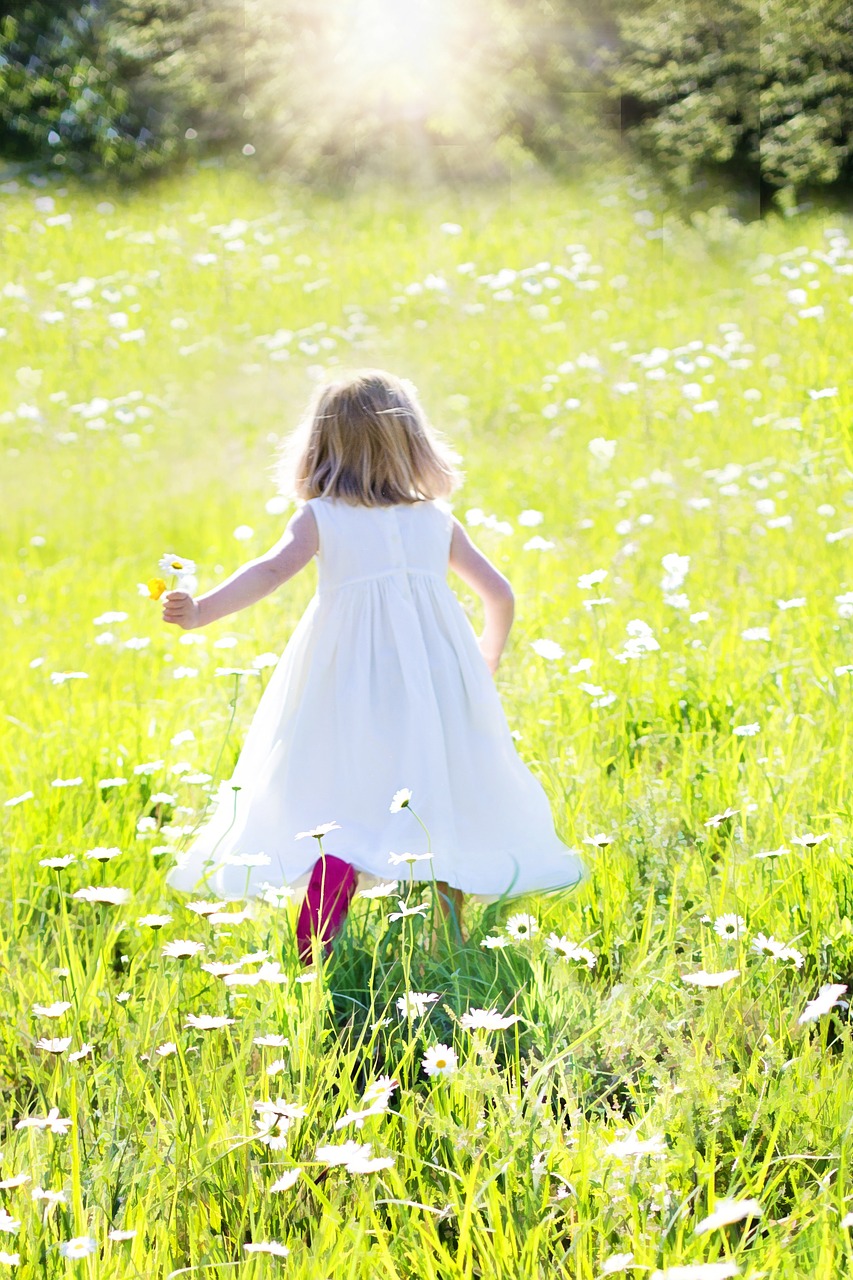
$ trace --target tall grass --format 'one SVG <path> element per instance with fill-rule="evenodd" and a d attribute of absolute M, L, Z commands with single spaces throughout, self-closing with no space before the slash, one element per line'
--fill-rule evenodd
<path fill-rule="evenodd" d="M 340 204 L 212 167 L 134 192 L 40 186 L 25 176 L 0 183 L 0 443 L 2 447 L 2 820 L 4 921 L 0 933 L 3 1253 L 20 1276 L 290 1275 L 294 1277 L 579 1278 L 717 1264 L 696 1276 L 840 1277 L 850 1270 L 851 1051 L 846 991 L 827 1014 L 799 1020 L 822 986 L 853 979 L 850 768 L 853 487 L 848 339 L 853 288 L 850 219 L 817 211 L 745 225 L 719 206 L 689 215 L 669 206 L 649 175 L 606 174 L 582 190 L 525 181 L 501 191 L 448 191 L 417 198 L 379 191 Z M 174 633 L 137 591 L 166 549 L 197 559 L 202 591 L 277 540 L 289 513 L 274 501 L 269 465 L 317 379 L 342 364 L 386 366 L 414 379 L 433 419 L 463 454 L 468 475 L 454 509 L 516 589 L 516 623 L 496 680 L 519 753 L 547 789 L 559 834 L 585 852 L 593 877 L 577 893 L 468 910 L 469 940 L 430 951 L 421 917 L 388 922 L 395 899 L 359 899 L 332 955 L 305 974 L 295 955 L 293 906 L 234 902 L 211 922 L 163 887 L 166 873 L 220 779 L 228 777 L 270 668 L 254 658 L 281 652 L 315 585 L 314 564 L 270 598 L 199 633 Z M 352 1173 L 316 1151 L 350 1139 L 391 1164 Z M 272 1146 L 255 1102 L 296 1104 Z M 735 1223 L 695 1230 L 724 1200 L 758 1202 Z M 469 1030 L 460 1019 L 472 1008 L 516 1016 L 503 1030 Z M 457 1070 L 428 1076 L 422 1058 L 439 1043 L 458 1056 Z M 265 980 L 241 985 L 201 966 L 236 961 Z M 526 940 L 505 933 L 509 914 L 530 913 L 538 929 Z M 128 891 L 115 905 L 73 896 L 95 884 Z M 17 1126 L 56 1107 L 65 1131 Z M 186 958 L 161 954 L 176 939 L 205 944 Z M 371 1096 L 387 1106 L 335 1130 L 347 1110 L 367 1110 Z M 291 1250 L 282 1258 L 243 1247 L 272 1240 Z M 437 997 L 406 1017 L 406 991 Z M 478 602 L 450 578 L 476 627 Z M 687 977 L 738 971 L 716 988 Z M 228 1021 L 204 1030 L 189 1020 L 204 1015 Z M 37 1042 L 71 1038 L 59 1053 Z"/>

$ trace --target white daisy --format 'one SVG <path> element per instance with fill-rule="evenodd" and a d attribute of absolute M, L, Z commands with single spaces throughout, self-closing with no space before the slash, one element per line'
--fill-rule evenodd
<path fill-rule="evenodd" d="M 517 940 L 530 938 L 539 931 L 539 926 L 534 916 L 522 912 L 509 917 L 504 925 L 508 935 Z"/>
<path fill-rule="evenodd" d="M 428 1076 L 441 1075 L 448 1075 L 456 1071 L 458 1064 L 458 1056 L 452 1048 L 443 1044 L 439 1044 L 428 1047 L 422 1060 L 422 1068 Z"/>
<path fill-rule="evenodd" d="M 715 931 L 721 938 L 729 940 L 736 939 L 741 935 L 745 928 L 745 921 L 740 915 L 729 913 L 720 916 L 716 919 L 713 926 Z"/>
<path fill-rule="evenodd" d="M 429 1005 L 440 998 L 437 993 L 428 993 L 409 991 L 397 999 L 396 1006 L 401 1016 L 414 1018 L 424 1016 L 428 1009 Z"/>
<path fill-rule="evenodd" d="M 298 1168 L 294 1170 L 287 1171 L 278 1178 L 268 1189 L 273 1192 L 280 1192 L 288 1190 L 293 1187 L 301 1175 L 301 1169 Z"/>
<path fill-rule="evenodd" d="M 195 562 L 187 558 L 177 556 L 173 553 L 167 553 L 163 555 L 158 563 L 158 567 L 162 572 L 181 576 L 195 574 L 196 570 L 196 566 Z"/>
<path fill-rule="evenodd" d="M 66 1001 L 58 1001 L 48 1006 L 37 1004 L 32 1005 L 32 1011 L 35 1016 L 44 1017 L 55 1018 L 59 1017 L 72 1007 L 70 1002 Z"/>
<path fill-rule="evenodd" d="M 197 954 L 206 948 L 203 943 L 190 940 L 183 940 L 179 939 L 168 942 L 164 945 L 161 951 L 162 956 L 178 958 L 186 958 Z"/>
<path fill-rule="evenodd" d="M 412 791 L 406 787 L 395 792 L 391 804 L 389 808 L 391 813 L 399 812 L 403 807 L 410 807 L 410 802 L 412 795 Z"/>
<path fill-rule="evenodd" d="M 76 862 L 75 855 L 67 855 L 60 857 L 50 857 L 40 860 L 39 865 L 55 869 L 63 869 Z"/>
<path fill-rule="evenodd" d="M 339 824 L 331 822 L 316 826 L 309 830 L 303 831 L 296 834 L 295 838 L 313 837 L 319 839 L 325 835 L 330 831 L 336 829 L 340 829 Z"/>
<path fill-rule="evenodd" d="M 481 940 L 480 945 L 488 949 L 497 949 L 506 947 L 512 945 L 512 939 L 507 935 L 488 935 Z"/>
<path fill-rule="evenodd" d="M 711 827 L 718 828 L 725 821 L 738 814 L 739 810 L 728 807 L 722 812 L 714 815 L 704 823 L 704 827 Z"/>
<path fill-rule="evenodd" d="M 201 1030 L 219 1029 L 232 1024 L 237 1020 L 223 1016 L 200 1015 L 188 1014 L 185 1027 L 194 1027 Z"/>
<path fill-rule="evenodd" d="M 246 1243 L 243 1245 L 244 1251 L 250 1253 L 254 1252 L 270 1254 L 274 1256 L 284 1257 L 289 1256 L 290 1252 L 289 1248 L 283 1244 L 273 1241 L 267 1241 L 265 1242 L 258 1242 Z"/>
<path fill-rule="evenodd" d="M 399 854 L 393 852 L 389 854 L 388 862 L 393 865 L 407 864 L 412 865 L 419 861 L 432 859 L 433 855 L 429 852 L 419 854 L 415 854 L 407 852 Z"/>
<path fill-rule="evenodd" d="M 89 886 L 80 889 L 72 894 L 72 898 L 92 902 L 98 902 L 119 905 L 126 903 L 132 895 L 128 889 L 109 886 Z"/>
<path fill-rule="evenodd" d="M 402 918 L 417 915 L 424 918 L 429 910 L 429 904 L 425 902 L 412 907 L 408 907 L 404 899 L 398 898 L 400 910 L 389 914 L 388 919 L 392 922 Z"/>
<path fill-rule="evenodd" d="M 358 892 L 357 896 L 369 899 L 379 899 L 388 897 L 392 895 L 398 887 L 398 881 L 392 881 L 388 882 L 381 882 L 373 886 L 364 889 Z"/>
<path fill-rule="evenodd" d="M 156 930 L 171 922 L 173 916 L 166 914 L 162 915 L 154 914 L 150 914 L 137 919 L 137 925 L 146 926 Z"/>
<path fill-rule="evenodd" d="M 61 1256 L 72 1259 L 83 1259 L 97 1250 L 97 1241 L 87 1236 L 72 1238 L 60 1244 L 59 1249 Z"/>
<path fill-rule="evenodd" d="M 847 990 L 847 984 L 823 984 L 820 989 L 818 996 L 808 1003 L 798 1019 L 798 1023 L 801 1024 L 818 1019 L 827 1014 Z"/>
<path fill-rule="evenodd" d="M 223 909 L 228 905 L 227 902 L 220 902 L 209 900 L 202 900 L 184 904 L 187 909 L 199 915 L 205 916 L 219 911 Z"/>
<path fill-rule="evenodd" d="M 485 1010 L 477 1008 L 468 1010 L 460 1019 L 460 1025 L 469 1030 L 483 1029 L 488 1030 L 497 1030 L 506 1028 L 520 1020 L 520 1015 L 501 1015 L 494 1009 Z"/>
<path fill-rule="evenodd" d="M 732 1198 L 726 1198 L 717 1201 L 713 1212 L 698 1223 L 694 1229 L 694 1234 L 699 1235 L 747 1218 L 757 1218 L 762 1216 L 762 1209 L 759 1203 L 754 1199 L 737 1200 Z"/>
<path fill-rule="evenodd" d="M 44 1051 L 56 1054 L 63 1054 L 71 1044 L 72 1036 L 67 1037 L 51 1038 L 42 1038 L 35 1042 L 35 1047 Z"/>
<path fill-rule="evenodd" d="M 707 972 L 703 970 L 681 975 L 682 981 L 696 986 L 712 988 L 722 986 L 740 975 L 738 968 L 719 972 Z"/>
<path fill-rule="evenodd" d="M 808 832 L 799 836 L 791 837 L 791 843 L 802 847 L 809 848 L 814 847 L 823 841 L 829 838 L 828 833 L 818 835 Z"/>

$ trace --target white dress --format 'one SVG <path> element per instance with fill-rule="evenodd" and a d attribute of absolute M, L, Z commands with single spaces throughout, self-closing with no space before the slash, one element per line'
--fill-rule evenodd
<path fill-rule="evenodd" d="M 481 901 L 572 886 L 588 875 L 585 863 L 557 837 L 546 793 L 517 753 L 494 681 L 480 652 L 473 627 L 447 580 L 453 515 L 447 502 L 435 500 L 383 507 L 354 506 L 334 497 L 309 499 L 319 533 L 317 590 L 296 626 L 262 694 L 231 779 L 220 784 L 212 815 L 166 877 L 172 888 L 233 899 L 262 895 L 266 886 L 290 885 L 299 902 L 319 852 L 316 838 L 296 834 L 330 822 L 340 824 L 323 838 L 323 850 L 347 861 L 357 869 L 360 888 L 388 880 L 421 881 L 442 880 Z M 427 852 L 427 837 L 411 811 L 389 812 L 396 790 L 411 789 L 411 806 L 428 830 L 433 859 L 393 866 L 389 854 Z"/>

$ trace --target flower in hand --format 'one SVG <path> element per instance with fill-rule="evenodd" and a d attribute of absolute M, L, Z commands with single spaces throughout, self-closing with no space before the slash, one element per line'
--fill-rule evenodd
<path fill-rule="evenodd" d="M 193 629 L 199 625 L 198 621 L 199 605 L 188 592 L 180 590 L 170 590 L 165 595 L 162 616 L 165 622 L 175 624 L 186 630 Z"/>

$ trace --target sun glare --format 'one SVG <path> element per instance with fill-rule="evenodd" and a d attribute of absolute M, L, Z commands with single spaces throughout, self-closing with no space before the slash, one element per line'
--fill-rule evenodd
<path fill-rule="evenodd" d="M 357 101 L 368 102 L 382 114 L 409 110 L 426 111 L 448 90 L 453 60 L 449 0 L 344 0 L 340 3 L 334 70 L 341 75 L 340 90 Z"/>

